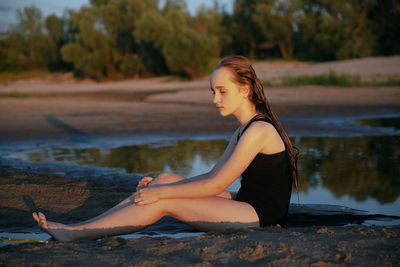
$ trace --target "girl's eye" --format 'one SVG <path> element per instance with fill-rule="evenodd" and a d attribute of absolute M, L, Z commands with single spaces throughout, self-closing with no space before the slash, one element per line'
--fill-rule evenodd
<path fill-rule="evenodd" d="M 222 94 L 226 93 L 226 91 L 222 90 L 219 92 Z"/>

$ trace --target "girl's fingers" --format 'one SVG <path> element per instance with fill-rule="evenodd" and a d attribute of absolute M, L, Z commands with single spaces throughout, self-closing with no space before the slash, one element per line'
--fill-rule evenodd
<path fill-rule="evenodd" d="M 135 198 L 135 205 L 139 205 L 137 206 L 151 204 L 156 202 L 160 199 L 156 198 L 152 198 L 154 199 L 142 200 L 136 200 Z"/>
<path fill-rule="evenodd" d="M 148 185 L 153 179 L 152 177 L 145 177 L 143 178 L 139 181 L 138 186 L 139 186 L 143 187 Z"/>
<path fill-rule="evenodd" d="M 145 184 L 146 186 L 152 182 L 153 178 L 151 177 L 145 177 Z"/>
<path fill-rule="evenodd" d="M 33 212 L 32 215 L 34 219 L 38 224 L 40 220 L 39 217 L 36 212 Z"/>
<path fill-rule="evenodd" d="M 152 194 L 149 195 L 147 189 L 139 189 L 138 191 L 134 193 L 134 201 L 135 205 L 144 205 L 153 203 L 158 201 L 160 199 L 156 196 L 152 196 Z"/>
<path fill-rule="evenodd" d="M 140 181 L 150 181 L 154 178 L 151 177 L 145 177 Z"/>

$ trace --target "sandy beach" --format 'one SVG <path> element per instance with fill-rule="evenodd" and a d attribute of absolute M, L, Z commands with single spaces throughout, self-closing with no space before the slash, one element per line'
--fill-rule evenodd
<path fill-rule="evenodd" d="M 207 77 L 192 81 L 175 81 L 165 77 L 99 83 L 73 80 L 59 81 L 40 79 L 14 81 L 0 87 L 0 145 L 3 151 L 0 156 L 0 227 L 5 231 L 13 232 L 17 229 L 28 229 L 37 233 L 41 232 L 31 219 L 31 210 L 43 210 L 50 218 L 68 222 L 78 221 L 89 218 L 104 211 L 131 194 L 139 178 L 136 174 L 121 175 L 118 180 L 79 179 L 65 174 L 59 165 L 38 165 L 34 168 L 28 164 L 2 157 L 8 151 L 17 151 L 19 146 L 47 142 L 64 142 L 68 140 L 90 140 L 94 138 L 118 138 L 124 136 L 139 138 L 146 136 L 168 136 L 172 137 L 230 133 L 239 125 L 233 117 L 222 118 L 213 104 Z M 344 265 L 367 266 L 400 266 L 400 226 L 334 226 L 321 224 L 316 226 L 283 228 L 275 227 L 218 233 L 208 233 L 195 237 L 174 238 L 166 237 L 144 237 L 132 240 L 119 237 L 107 238 L 97 241 L 83 241 L 66 243 L 54 242 L 43 243 L 31 242 L 0 247 L 0 266 L 93 266 L 218 266 L 222 265 L 243 266 L 287 265 L 292 266 L 340 266 Z M 304 136 L 333 135 L 349 136 L 358 135 L 372 135 L 384 133 L 385 129 L 362 127 L 354 121 L 358 119 L 394 116 L 400 117 L 400 86 L 335 87 L 307 86 L 285 88 L 277 86 L 265 89 L 268 98 L 289 134 L 294 133 Z M 302 63 L 256 62 L 254 66 L 262 80 L 273 80 L 283 76 L 326 73 L 330 70 L 358 75 L 364 80 L 400 75 L 400 56 L 384 58 L 371 58 L 318 64 Z M 94 176 L 103 169 L 87 169 L 87 176 Z"/>
<path fill-rule="evenodd" d="M 233 117 L 222 118 L 212 102 L 212 97 L 209 87 L 208 77 L 193 81 L 169 81 L 167 77 L 98 83 L 69 81 L 57 83 L 51 80 L 29 80 L 15 81 L 5 86 L 0 86 L 0 95 L 6 96 L 0 98 L 0 138 L 2 142 L 32 139 L 63 138 L 75 133 L 99 136 L 117 135 L 180 134 L 232 132 L 238 124 Z M 364 117 L 398 113 L 400 100 L 399 88 L 385 86 L 343 87 L 300 86 L 302 87 L 268 87 L 265 91 L 272 106 L 289 133 L 294 129 L 298 131 L 329 131 L 329 124 L 320 129 L 315 129 L 315 123 L 309 119 L 323 120 L 328 117 L 347 118 Z M 262 80 L 269 80 L 292 75 L 314 75 L 333 71 L 337 73 L 348 72 L 352 75 L 360 75 L 365 81 L 377 77 L 382 78 L 400 74 L 400 56 L 385 58 L 370 58 L 329 63 L 305 64 L 284 62 L 270 63 L 257 62 L 254 67 Z M 6 97 L 15 93 L 20 97 Z M 350 133 L 353 129 L 341 129 Z"/>
<path fill-rule="evenodd" d="M 270 228 L 236 232 L 209 233 L 196 237 L 173 239 L 165 237 L 155 238 L 145 237 L 131 241 L 116 237 L 103 239 L 99 241 L 86 241 L 66 243 L 53 242 L 46 244 L 24 244 L 5 247 L 0 250 L 0 259 L 8 266 L 151 266 L 263 266 L 271 265 L 288 266 L 342 266 L 346 265 L 363 266 L 399 266 L 399 227 L 320 227 L 292 229 L 275 228 Z"/>

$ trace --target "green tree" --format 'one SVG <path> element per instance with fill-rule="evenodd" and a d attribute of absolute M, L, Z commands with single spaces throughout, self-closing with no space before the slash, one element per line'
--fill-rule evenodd
<path fill-rule="evenodd" d="M 210 63 L 219 57 L 221 47 L 219 38 L 217 34 L 212 32 L 206 25 L 202 25 L 200 20 L 194 21 L 190 16 L 185 7 L 184 2 L 180 1 L 168 1 L 164 8 L 159 12 L 153 10 L 144 14 L 138 24 L 137 28 L 134 32 L 134 36 L 139 40 L 149 43 L 153 43 L 156 47 L 160 49 L 170 72 L 184 75 L 190 78 L 197 78 L 210 68 Z"/>
<path fill-rule="evenodd" d="M 198 32 L 205 33 L 209 35 L 215 36 L 219 39 L 217 49 L 221 52 L 225 51 L 229 51 L 231 50 L 230 46 L 232 45 L 232 38 L 226 25 L 226 21 L 227 15 L 226 13 L 222 13 L 218 11 L 218 6 L 211 8 L 207 8 L 201 5 L 197 12 L 193 22 L 193 28 Z M 211 62 L 213 67 L 217 62 Z"/>
<path fill-rule="evenodd" d="M 54 43 L 49 36 L 43 33 L 44 28 L 43 25 L 42 13 L 38 8 L 34 6 L 29 6 L 31 7 L 26 7 L 22 10 L 17 8 L 17 17 L 18 21 L 17 28 L 17 35 L 21 40 L 24 45 L 20 47 L 23 48 L 21 52 L 27 56 L 29 63 L 29 68 L 35 69 L 40 68 L 46 68 L 55 59 L 56 53 L 56 48 Z"/>
<path fill-rule="evenodd" d="M 256 45 L 266 40 L 262 37 L 260 33 L 259 25 L 252 19 L 255 9 L 255 5 L 257 4 L 258 0 L 236 0 L 234 3 L 234 9 L 232 17 L 230 34 L 231 34 L 233 42 L 232 41 L 233 50 L 236 54 L 240 54 L 249 56 L 251 58 L 255 58 L 256 52 Z"/>
<path fill-rule="evenodd" d="M 145 58 L 151 57 L 153 55 L 147 53 L 136 40 L 132 32 L 137 28 L 137 23 L 140 19 L 143 13 L 149 10 L 157 10 L 157 1 L 151 0 L 144 1 L 138 0 L 131 1 L 123 0 L 113 0 L 100 7 L 102 16 L 102 20 L 111 42 L 111 48 L 114 52 L 113 57 L 116 66 L 116 70 L 126 76 L 130 76 L 136 73 L 142 73 L 146 71 L 146 67 L 143 63 Z"/>
<path fill-rule="evenodd" d="M 170 23 L 172 31 L 171 33 L 162 45 L 162 51 L 170 71 L 177 73 L 182 73 L 191 78 L 195 78 L 200 76 L 209 69 L 210 61 L 218 57 L 220 50 L 218 37 L 206 31 L 200 31 L 194 28 L 193 27 L 191 19 L 188 13 L 181 9 L 175 8 L 165 11 L 165 17 Z"/>
<path fill-rule="evenodd" d="M 43 69 L 48 67 L 56 58 L 56 48 L 55 44 L 49 36 L 44 33 L 42 14 L 40 10 L 34 6 L 30 6 L 23 9 L 17 9 L 17 18 L 18 22 L 16 27 L 9 29 L 7 33 L 7 40 L 2 40 L 1 47 L 2 61 L 0 64 L 0 70 L 4 71 L 30 69 Z"/>
<path fill-rule="evenodd" d="M 62 47 L 61 52 L 63 60 L 64 60 L 73 64 L 76 71 L 83 76 L 88 76 L 96 79 L 100 79 L 107 76 L 109 69 L 114 67 L 108 63 L 110 62 L 110 46 L 107 38 L 100 28 L 96 28 L 95 25 L 100 25 L 98 20 L 99 16 L 97 8 L 88 7 L 84 7 L 78 12 L 73 14 L 73 22 L 78 32 L 75 36 L 75 41 L 67 44 Z"/>
<path fill-rule="evenodd" d="M 147 53 L 155 51 L 143 47 L 136 39 L 132 32 L 135 31 L 138 22 L 143 14 L 150 10 L 157 10 L 157 2 L 153 0 L 142 1 L 138 0 L 111 0 L 109 1 L 93 1 L 93 5 L 89 7 L 84 7 L 78 12 L 74 14 L 73 19 L 74 24 L 77 30 L 74 41 L 67 44 L 62 48 L 62 56 L 65 61 L 73 63 L 75 68 L 81 75 L 88 76 L 98 79 L 131 77 L 137 75 L 141 75 L 147 71 L 146 63 L 150 61 L 146 59 L 153 56 Z"/>
<path fill-rule="evenodd" d="M 284 0 L 280 1 L 272 0 L 265 0 L 257 2 L 254 7 L 254 12 L 251 19 L 257 24 L 265 41 L 278 45 L 281 53 L 284 58 L 288 58 L 292 57 L 294 46 L 294 19 L 295 13 L 299 11 L 298 1 L 292 0 Z"/>
<path fill-rule="evenodd" d="M 380 0 L 378 1 L 374 1 L 372 7 L 369 11 L 368 17 L 370 20 L 375 22 L 373 26 L 374 35 L 376 35 L 377 40 L 375 44 L 375 55 L 387 55 L 400 54 L 400 2 L 391 0 Z"/>
<path fill-rule="evenodd" d="M 108 4 L 110 1 L 111 0 L 90 0 L 90 3 L 94 6 L 98 6 L 96 7 L 101 6 Z"/>
<path fill-rule="evenodd" d="M 60 17 L 53 14 L 49 15 L 45 20 L 45 27 L 48 35 L 53 41 L 56 46 L 56 57 L 54 61 L 49 66 L 50 70 L 73 70 L 73 65 L 68 63 L 63 60 L 61 52 L 61 48 L 66 44 L 74 41 L 75 31 L 72 20 L 72 16 L 73 12 L 69 11 L 64 16 Z"/>
<path fill-rule="evenodd" d="M 372 7 L 373 0 L 352 0 L 326 1 L 304 0 L 301 14 L 298 19 L 298 26 L 309 57 L 319 60 L 325 60 L 344 59 L 358 57 L 363 57 L 372 55 L 375 38 L 372 29 L 373 22 L 367 16 Z"/>

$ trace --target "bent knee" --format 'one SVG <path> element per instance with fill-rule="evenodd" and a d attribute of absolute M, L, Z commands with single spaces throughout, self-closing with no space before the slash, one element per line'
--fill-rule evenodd
<path fill-rule="evenodd" d="M 184 179 L 183 177 L 174 174 L 172 173 L 166 172 L 161 174 L 155 179 L 155 180 L 153 184 L 166 184 L 170 183 L 177 182 Z"/>
<path fill-rule="evenodd" d="M 155 203 L 160 210 L 163 214 L 165 216 L 170 216 L 178 219 L 180 218 L 175 215 L 177 214 L 176 210 L 179 210 L 179 207 L 182 202 L 182 199 L 161 199 Z"/>

